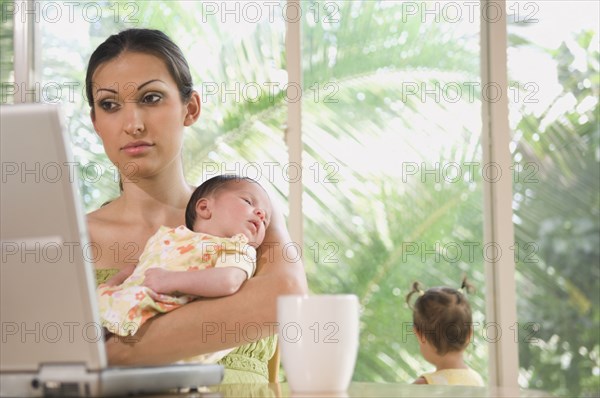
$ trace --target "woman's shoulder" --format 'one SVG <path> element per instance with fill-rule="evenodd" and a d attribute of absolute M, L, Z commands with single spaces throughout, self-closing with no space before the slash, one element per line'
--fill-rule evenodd
<path fill-rule="evenodd" d="M 128 221 L 123 216 L 122 212 L 119 209 L 118 202 L 111 202 L 91 212 L 86 215 L 87 221 L 88 231 L 92 240 L 102 240 L 103 236 L 107 235 L 113 237 L 120 234 L 128 225 Z"/>
<path fill-rule="evenodd" d="M 138 236 L 138 231 L 127 221 L 119 216 L 119 212 L 115 211 L 111 203 L 87 214 L 87 225 L 92 254 L 91 261 L 95 264 L 96 268 L 107 268 L 120 269 L 124 266 L 131 263 L 136 263 L 146 241 L 140 236 Z"/>
<path fill-rule="evenodd" d="M 103 224 L 111 224 L 118 220 L 116 213 L 116 208 L 117 204 L 113 201 L 106 204 L 95 210 L 91 212 L 86 214 L 88 224 L 94 224 L 95 226 L 99 226 Z"/>

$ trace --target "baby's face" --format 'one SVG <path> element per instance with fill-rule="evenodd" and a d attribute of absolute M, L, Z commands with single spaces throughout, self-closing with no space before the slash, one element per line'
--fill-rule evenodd
<path fill-rule="evenodd" d="M 211 218 L 214 230 L 210 233 L 220 236 L 229 237 L 241 233 L 247 237 L 251 246 L 257 247 L 263 242 L 272 212 L 272 205 L 267 193 L 259 184 L 241 179 L 237 181 L 232 181 L 210 198 Z"/>

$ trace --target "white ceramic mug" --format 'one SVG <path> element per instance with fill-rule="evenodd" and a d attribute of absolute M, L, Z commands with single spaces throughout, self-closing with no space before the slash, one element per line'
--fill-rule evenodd
<path fill-rule="evenodd" d="M 310 296 L 294 295 L 278 296 L 277 308 L 278 334 L 282 362 L 290 389 L 295 392 L 337 392 L 344 391 L 348 388 L 354 370 L 359 343 L 359 307 L 358 298 L 354 295 L 314 295 Z"/>

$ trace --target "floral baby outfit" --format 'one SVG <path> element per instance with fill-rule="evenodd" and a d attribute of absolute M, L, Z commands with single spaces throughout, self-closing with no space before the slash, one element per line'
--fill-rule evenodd
<path fill-rule="evenodd" d="M 172 228 L 163 226 L 149 239 L 134 271 L 121 285 L 115 286 L 99 285 L 97 291 L 102 326 L 110 332 L 121 336 L 134 335 L 142 324 L 155 315 L 171 311 L 197 298 L 189 295 L 172 295 L 156 293 L 148 287 L 142 286 L 146 270 L 150 268 L 160 268 L 172 271 L 191 271 L 217 267 L 237 267 L 246 272 L 248 279 L 254 274 L 256 267 L 256 250 L 248 244 L 248 240 L 242 233 L 229 238 L 216 237 L 208 234 L 194 232 L 183 226 Z M 224 356 L 229 350 L 216 355 L 210 354 L 195 357 L 192 361 L 206 363 L 215 362 Z"/>

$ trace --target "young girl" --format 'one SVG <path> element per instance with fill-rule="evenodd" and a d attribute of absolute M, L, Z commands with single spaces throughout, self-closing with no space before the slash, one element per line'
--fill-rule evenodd
<path fill-rule="evenodd" d="M 100 285 L 97 291 L 102 324 L 109 332 L 123 336 L 135 334 L 141 325 L 155 315 L 171 311 L 199 297 L 219 297 L 233 294 L 241 287 L 242 283 L 254 274 L 256 266 L 256 249 L 262 242 L 270 219 L 271 205 L 267 192 L 254 180 L 233 175 L 224 175 L 211 178 L 198 187 L 193 193 L 186 210 L 186 225 L 173 228 L 162 226 L 148 241 L 137 266 L 125 269 L 105 283 Z M 206 363 L 219 361 L 228 351 L 194 357 L 193 361 Z"/>
<path fill-rule="evenodd" d="M 413 283 L 412 290 L 406 297 L 407 304 L 413 309 L 413 329 L 418 340 L 421 353 L 426 360 L 437 368 L 435 372 L 425 374 L 415 380 L 413 384 L 463 385 L 484 386 L 481 376 L 466 365 L 463 358 L 463 354 L 468 345 L 473 333 L 471 308 L 464 294 L 474 290 L 464 277 L 460 290 L 446 287 L 436 287 L 423 291 L 418 282 Z M 414 294 L 418 296 L 412 307 L 409 301 Z"/>

